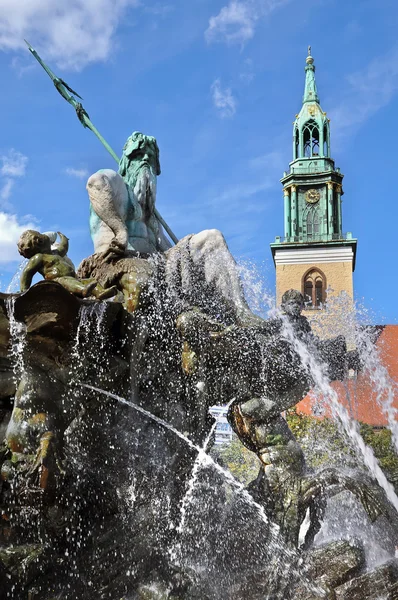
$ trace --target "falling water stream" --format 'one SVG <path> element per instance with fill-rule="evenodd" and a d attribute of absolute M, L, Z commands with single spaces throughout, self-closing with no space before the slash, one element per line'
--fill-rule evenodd
<path fill-rule="evenodd" d="M 11 356 L 13 363 L 14 378 L 17 385 L 19 382 L 24 369 L 24 350 L 26 342 L 26 334 L 27 332 L 25 323 L 17 321 L 15 317 L 15 296 L 11 296 L 6 299 L 7 313 L 9 321 L 11 349 Z"/>
<path fill-rule="evenodd" d="M 389 375 L 387 368 L 383 365 L 378 348 L 372 340 L 368 330 L 366 328 L 357 330 L 356 343 L 359 350 L 363 373 L 368 376 L 372 384 L 372 389 L 376 394 L 376 400 L 387 418 L 389 428 L 392 434 L 392 438 L 396 451 L 398 451 L 398 411 L 393 405 L 395 397 L 397 393 L 397 386 Z"/>
<path fill-rule="evenodd" d="M 274 539 L 273 545 L 284 555 L 285 563 L 285 571 L 289 570 L 299 575 L 301 581 L 310 592 L 317 593 L 319 598 L 326 598 L 326 592 L 321 588 L 308 581 L 303 573 L 299 573 L 298 566 L 302 560 L 300 554 L 293 548 L 287 546 L 280 535 L 279 528 L 276 524 L 270 522 L 263 507 L 255 501 L 248 491 L 244 487 L 244 485 L 236 480 L 230 471 L 226 470 L 216 462 L 205 452 L 204 447 L 200 447 L 170 424 L 136 404 L 108 391 L 80 382 L 79 385 L 88 389 L 107 396 L 131 407 L 164 428 L 172 432 L 192 449 L 196 451 L 200 460 L 200 466 L 210 466 L 220 473 L 231 486 L 242 498 L 247 504 L 256 509 L 257 514 L 260 518 L 267 526 L 271 535 Z M 271 597 L 267 596 L 264 600 Z"/>
<path fill-rule="evenodd" d="M 218 415 L 215 420 L 202 446 L 202 454 L 198 454 L 195 460 L 188 486 L 187 490 L 181 504 L 180 512 L 181 516 L 180 522 L 176 530 L 181 534 L 185 527 L 187 513 L 187 509 L 194 496 L 196 486 L 201 468 L 207 464 L 208 464 L 207 457 L 209 457 L 207 452 L 210 442 L 211 442 L 221 415 Z M 226 406 L 227 411 L 233 402 L 234 402 L 235 398 L 232 398 Z M 203 459 L 205 455 L 206 460 Z"/>
<path fill-rule="evenodd" d="M 174 434 L 197 453 L 193 466 L 186 492 L 180 506 L 180 521 L 177 527 L 177 532 L 181 537 L 186 527 L 187 511 L 193 500 L 201 469 L 210 467 L 220 474 L 243 500 L 254 509 L 263 523 L 267 525 L 272 541 L 270 545 L 279 551 L 284 557 L 283 569 L 298 574 L 302 556 L 294 548 L 288 547 L 281 537 L 279 527 L 270 521 L 261 505 L 257 503 L 243 485 L 235 479 L 231 472 L 225 469 L 211 458 L 207 452 L 217 424 L 215 420 L 202 446 L 196 444 L 168 422 L 146 410 L 137 403 L 97 387 L 80 382 L 81 386 L 114 399 L 132 408 Z M 358 424 L 339 401 L 337 394 L 330 384 L 325 367 L 310 352 L 307 346 L 296 336 L 288 319 L 277 311 L 273 311 L 273 315 L 282 319 L 283 325 L 282 334 L 296 352 L 315 383 L 314 392 L 330 407 L 333 417 L 351 441 L 353 446 L 373 476 L 385 492 L 390 502 L 398 512 L 398 498 L 393 487 L 386 478 L 371 448 L 366 445 L 360 433 Z M 387 417 L 392 433 L 395 446 L 398 451 L 398 427 L 396 419 L 397 413 L 393 406 L 394 385 L 381 361 L 378 353 L 369 337 L 361 334 L 358 343 L 365 368 L 370 376 L 380 404 Z M 80 347 L 81 339 L 89 340 L 92 335 L 103 344 L 102 328 L 106 310 L 106 303 L 94 303 L 81 306 L 80 318 L 72 354 L 75 360 L 80 360 Z M 7 299 L 7 311 L 10 323 L 11 345 L 11 355 L 14 360 L 14 372 L 16 380 L 20 381 L 20 376 L 24 369 L 24 348 L 26 341 L 26 328 L 24 324 L 16 321 L 14 313 L 15 298 L 11 297 Z M 306 580 L 305 575 L 301 571 L 300 578 L 305 586 L 319 598 L 326 597 L 325 591 Z M 132 358 L 132 363 L 139 359 L 139 348 Z M 136 399 L 137 394 L 132 389 L 132 398 Z M 227 408 L 233 403 L 233 397 L 228 404 Z"/>
<path fill-rule="evenodd" d="M 131 407 L 164 428 L 170 431 L 197 453 L 186 492 L 180 506 L 180 521 L 177 527 L 178 538 L 175 545 L 168 550 L 171 558 L 177 561 L 182 555 L 181 540 L 185 532 L 188 507 L 192 503 L 201 470 L 209 466 L 217 471 L 239 495 L 245 503 L 253 508 L 261 520 L 267 527 L 271 541 L 268 542 L 269 548 L 275 547 L 274 555 L 283 554 L 283 560 L 279 562 L 280 574 L 276 568 L 271 582 L 277 584 L 278 578 L 282 580 L 289 572 L 296 575 L 311 593 L 316 593 L 319 598 L 325 597 L 325 591 L 308 580 L 305 575 L 299 568 L 302 560 L 299 552 L 293 548 L 287 546 L 280 534 L 279 526 L 271 522 L 265 512 L 264 507 L 257 503 L 246 489 L 243 484 L 237 481 L 230 471 L 225 469 L 215 461 L 207 452 L 210 443 L 217 425 L 217 420 L 215 420 L 201 447 L 196 444 L 169 423 L 143 408 L 135 402 L 136 396 L 135 385 L 132 386 L 131 395 L 132 401 L 104 390 L 84 383 L 79 383 L 83 387 L 105 395 Z M 80 313 L 80 321 L 76 335 L 73 353 L 76 360 L 79 355 L 81 337 L 88 338 L 89 332 L 98 333 L 92 329 L 97 330 L 104 315 L 98 315 L 93 306 L 88 307 L 82 306 Z M 133 366 L 139 358 L 140 350 L 135 349 L 132 353 L 131 360 Z M 232 397 L 227 406 L 227 410 L 234 400 Z M 94 323 L 90 323 L 94 317 Z M 274 598 L 273 594 L 269 598 Z"/>
<path fill-rule="evenodd" d="M 306 345 L 297 337 L 291 324 L 284 314 L 278 309 L 270 309 L 267 317 L 283 319 L 283 329 L 282 334 L 290 343 L 299 356 L 304 367 L 310 374 L 315 384 L 313 394 L 331 409 L 332 415 L 340 429 L 350 440 L 355 450 L 361 457 L 372 475 L 383 489 L 391 503 L 398 512 L 398 498 L 393 486 L 387 479 L 383 472 L 373 451 L 364 441 L 360 433 L 357 421 L 350 417 L 349 413 L 341 403 L 326 374 L 325 366 L 320 363 L 316 356 L 312 355 Z M 379 403 L 387 417 L 396 449 L 398 450 L 398 412 L 393 405 L 395 387 L 386 369 L 382 363 L 378 352 L 367 333 L 359 329 L 356 325 L 355 313 L 351 310 L 348 315 L 346 307 L 346 298 L 335 298 L 329 308 L 339 315 L 339 328 L 355 341 L 360 351 L 360 356 L 365 368 L 368 372 L 375 389 Z M 266 290 L 262 277 L 255 268 L 241 268 L 241 275 L 244 285 L 249 288 L 252 294 L 251 305 L 255 306 L 257 312 L 275 304 Z"/>
<path fill-rule="evenodd" d="M 330 384 L 325 367 L 310 352 L 306 345 L 295 335 L 292 327 L 288 320 L 276 310 L 271 315 L 281 317 L 283 321 L 283 329 L 282 334 L 290 343 L 299 356 L 303 365 L 309 372 L 315 384 L 314 393 L 319 397 L 330 407 L 333 417 L 350 440 L 372 475 L 383 489 L 394 508 L 398 511 L 398 498 L 393 487 L 388 481 L 380 467 L 372 449 L 366 445 L 359 431 L 359 427 L 356 421 L 350 417 L 348 412 L 340 403 L 337 394 Z M 167 422 L 147 411 L 137 404 L 121 397 L 96 387 L 82 384 L 89 389 L 108 396 L 128 405 L 172 432 L 197 453 L 186 493 L 181 504 L 180 513 L 180 521 L 176 531 L 182 536 L 186 526 L 187 510 L 193 499 L 199 473 L 203 467 L 210 466 L 220 473 L 238 494 L 250 505 L 255 508 L 260 518 L 269 528 L 275 543 L 284 555 L 286 567 L 296 572 L 300 561 L 300 555 L 293 549 L 287 548 L 279 533 L 279 528 L 270 522 L 262 506 L 255 501 L 240 482 L 236 481 L 232 474 L 217 463 L 207 454 L 207 450 L 218 421 L 215 421 L 201 448 Z M 378 392 L 378 397 L 390 421 L 395 420 L 395 412 L 392 406 L 392 395 L 390 383 L 373 348 L 367 348 L 366 354 L 367 358 L 365 365 L 374 375 L 375 388 Z M 320 598 L 325 596 L 324 590 L 317 588 L 316 592 Z M 314 592 L 314 586 L 309 582 L 305 582 L 306 586 Z M 398 439 L 397 431 L 393 427 L 394 442 Z M 305 580 L 305 575 L 301 571 L 300 578 Z M 174 548 L 173 554 L 177 553 L 178 549 Z"/>
<path fill-rule="evenodd" d="M 264 523 L 270 526 L 274 535 L 279 535 L 279 527 L 271 523 L 266 515 L 263 507 L 255 501 L 249 493 L 244 489 L 244 485 L 236 480 L 232 474 L 212 459 L 212 457 L 201 447 L 196 444 L 174 427 L 159 417 L 146 410 L 137 404 L 110 392 L 101 389 L 81 382 L 78 385 L 105 395 L 131 407 L 155 422 L 163 428 L 170 430 L 193 450 L 197 452 L 202 464 L 207 466 L 211 466 L 221 474 L 245 499 L 251 506 L 256 508 L 260 516 Z M 294 551 L 286 551 L 294 556 Z"/>
<path fill-rule="evenodd" d="M 20 281 L 22 273 L 24 269 L 28 262 L 28 261 L 29 260 L 24 258 L 20 263 L 18 266 L 16 271 L 6 289 L 6 294 L 11 294 L 19 292 L 20 288 Z"/>
<path fill-rule="evenodd" d="M 393 486 L 387 479 L 382 470 L 373 451 L 364 441 L 360 433 L 357 421 L 350 417 L 349 413 L 339 401 L 337 393 L 331 386 L 328 378 L 326 375 L 324 365 L 320 364 L 317 360 L 309 351 L 308 347 L 299 339 L 295 335 L 292 327 L 288 320 L 284 315 L 280 315 L 283 321 L 283 334 L 296 351 L 300 358 L 304 367 L 308 370 L 314 381 L 317 393 L 322 396 L 324 402 L 330 407 L 333 416 L 336 421 L 341 427 L 353 444 L 354 448 L 361 456 L 365 464 L 373 476 L 386 493 L 387 497 L 398 513 L 398 499 Z"/>
<path fill-rule="evenodd" d="M 79 349 L 80 349 L 81 338 L 90 339 L 90 336 L 94 335 L 96 340 L 103 340 L 103 333 L 102 328 L 107 306 L 105 302 L 100 303 L 84 304 L 80 307 L 79 314 L 79 322 L 76 333 L 72 353 L 73 359 L 80 359 Z M 95 328 L 92 327 L 94 320 Z"/>

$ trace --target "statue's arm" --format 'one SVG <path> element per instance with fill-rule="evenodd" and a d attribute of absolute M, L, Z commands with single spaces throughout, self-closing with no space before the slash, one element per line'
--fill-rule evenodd
<path fill-rule="evenodd" d="M 383 504 L 388 502 L 384 498 L 381 492 L 372 481 L 363 481 L 358 478 L 353 477 L 339 473 L 335 469 L 325 469 L 316 475 L 316 477 L 308 481 L 306 490 L 304 494 L 304 501 L 307 502 L 318 494 L 327 492 L 329 497 L 333 496 L 344 490 L 351 492 L 361 502 L 371 521 L 375 521 L 377 517 L 386 512 L 384 509 Z"/>
<path fill-rule="evenodd" d="M 32 257 L 29 261 L 27 265 L 24 269 L 21 276 L 20 285 L 21 292 L 25 292 L 30 288 L 32 281 L 34 275 L 40 270 L 43 265 L 43 254 L 37 254 Z"/>
<path fill-rule="evenodd" d="M 62 256 L 64 256 L 67 254 L 69 247 L 69 240 L 65 235 L 60 232 L 57 232 L 60 238 L 60 242 L 57 249 L 57 253 Z"/>

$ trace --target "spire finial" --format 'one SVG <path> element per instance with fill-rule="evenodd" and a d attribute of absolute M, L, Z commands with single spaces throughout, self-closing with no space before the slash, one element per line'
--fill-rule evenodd
<path fill-rule="evenodd" d="M 306 58 L 306 67 L 305 65 L 306 77 L 305 88 L 303 102 L 319 102 L 315 80 L 315 70 L 314 59 L 311 54 L 311 47 L 309 44 L 308 49 L 308 54 Z"/>
<path fill-rule="evenodd" d="M 310 65 L 312 65 L 314 62 L 314 60 L 312 56 L 311 55 L 311 47 L 309 44 L 308 49 L 308 54 L 306 59 L 306 63 Z"/>

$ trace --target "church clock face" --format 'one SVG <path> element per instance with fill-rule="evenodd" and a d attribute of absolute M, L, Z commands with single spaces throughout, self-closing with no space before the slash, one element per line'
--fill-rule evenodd
<path fill-rule="evenodd" d="M 320 193 L 318 190 L 314 189 L 309 189 L 305 194 L 306 203 L 307 202 L 311 204 L 317 203 L 320 199 Z"/>

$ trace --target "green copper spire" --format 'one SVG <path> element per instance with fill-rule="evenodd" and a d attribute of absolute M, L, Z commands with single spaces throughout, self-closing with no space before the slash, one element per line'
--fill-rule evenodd
<path fill-rule="evenodd" d="M 325 158 L 330 158 L 330 138 L 329 121 L 325 113 L 321 108 L 315 80 L 315 71 L 314 60 L 311 54 L 311 47 L 309 46 L 306 61 L 306 77 L 304 94 L 302 107 L 294 122 L 293 129 L 293 161 L 300 159 Z M 303 164 L 299 166 L 303 168 L 307 165 Z M 312 163 L 309 167 L 313 168 Z"/>
<path fill-rule="evenodd" d="M 321 273 L 316 263 L 325 261 L 325 268 L 330 269 L 326 263 L 335 261 L 340 252 L 345 253 L 344 247 L 352 248 L 352 268 L 355 268 L 356 241 L 350 233 L 343 233 L 342 213 L 343 175 L 331 157 L 330 136 L 330 123 L 326 113 L 321 108 L 316 85 L 314 60 L 309 46 L 305 69 L 306 77 L 303 103 L 293 123 L 293 159 L 289 165 L 289 170 L 284 172 L 282 179 L 284 201 L 284 237 L 278 236 L 271 247 L 276 265 L 283 265 L 282 270 L 302 264 L 302 293 L 306 294 L 307 275 L 313 271 Z M 277 270 L 277 289 L 280 294 L 282 282 Z M 332 269 L 326 285 L 333 287 Z M 312 308 L 319 307 L 316 302 L 312 301 Z M 343 271 L 336 265 L 336 274 Z M 312 290 L 316 290 L 316 283 Z"/>
<path fill-rule="evenodd" d="M 303 103 L 310 102 L 315 102 L 319 103 L 319 97 L 317 91 L 316 83 L 315 78 L 315 69 L 314 60 L 311 54 L 311 46 L 308 46 L 308 55 L 306 59 L 306 68 L 305 66 L 306 76 L 305 87 L 303 99 Z"/>

